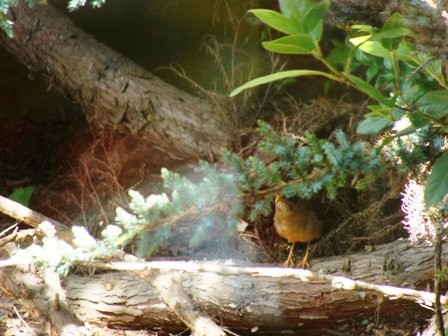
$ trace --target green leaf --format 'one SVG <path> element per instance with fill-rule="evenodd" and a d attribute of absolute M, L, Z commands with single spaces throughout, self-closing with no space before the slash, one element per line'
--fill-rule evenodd
<path fill-rule="evenodd" d="M 362 44 L 367 42 L 371 37 L 371 36 L 369 33 L 368 35 L 358 36 L 353 37 L 348 39 L 350 43 L 354 45 L 354 46 L 358 46 L 362 45 Z"/>
<path fill-rule="evenodd" d="M 387 19 L 382 28 L 380 33 L 376 34 L 374 38 L 378 40 L 385 38 L 394 38 L 406 36 L 411 36 L 411 37 L 415 35 L 413 31 L 407 28 L 405 24 L 403 15 L 398 12 L 395 12 Z"/>
<path fill-rule="evenodd" d="M 370 55 L 379 57 L 384 58 L 390 60 L 392 60 L 392 54 L 390 51 L 383 47 L 381 43 L 377 41 L 373 41 L 369 40 L 359 45 L 359 49 Z"/>
<path fill-rule="evenodd" d="M 8 198 L 21 204 L 25 206 L 28 206 L 30 200 L 33 192 L 35 188 L 33 186 L 30 186 L 26 187 L 21 187 L 17 188 L 10 194 Z"/>
<path fill-rule="evenodd" d="M 302 32 L 299 26 L 293 19 L 286 17 L 280 13 L 272 10 L 262 9 L 255 9 L 253 10 L 249 10 L 249 12 L 254 14 L 258 19 L 272 28 L 286 34 L 291 34 L 289 35 L 300 33 Z"/>
<path fill-rule="evenodd" d="M 351 55 L 349 47 L 343 43 L 337 40 L 332 40 L 333 47 L 327 57 L 327 61 L 333 64 L 331 65 L 344 67 L 350 59 Z"/>
<path fill-rule="evenodd" d="M 380 41 L 386 39 L 396 39 L 400 37 L 408 36 L 412 36 L 411 37 L 415 35 L 411 30 L 405 27 L 398 27 L 400 28 L 395 28 L 384 31 L 382 31 L 372 36 L 371 40 Z"/>
<path fill-rule="evenodd" d="M 374 135 L 378 134 L 382 131 L 392 126 L 392 122 L 388 119 L 380 117 L 368 117 L 360 122 L 358 126 L 356 131 L 358 134 L 365 135 Z"/>
<path fill-rule="evenodd" d="M 306 14 L 304 21 L 304 26 L 305 32 L 310 34 L 316 43 L 321 40 L 323 29 L 323 19 L 329 7 L 330 3 L 328 0 L 324 0 L 312 7 Z"/>
<path fill-rule="evenodd" d="M 288 78 L 292 78 L 306 76 L 321 76 L 326 77 L 332 80 L 339 80 L 339 78 L 335 76 L 325 72 L 312 70 L 289 70 L 275 73 L 257 78 L 250 81 L 235 89 L 230 93 L 230 98 L 238 94 L 247 89 L 255 87 L 261 85 L 284 79 Z"/>
<path fill-rule="evenodd" d="M 403 17 L 400 13 L 396 12 L 390 16 L 384 24 L 380 32 L 376 34 L 375 33 L 371 40 L 381 41 L 381 44 L 387 49 L 391 51 L 397 49 L 401 41 L 401 37 L 408 36 L 414 36 L 415 34 L 409 29 L 405 26 Z"/>
<path fill-rule="evenodd" d="M 392 109 L 389 107 L 382 105 L 368 105 L 367 107 L 370 111 L 364 116 L 369 117 L 376 117 L 390 119 L 390 117 L 392 114 Z"/>
<path fill-rule="evenodd" d="M 410 135 L 416 132 L 417 129 L 413 126 L 409 126 L 399 131 L 395 134 L 394 138 L 404 136 Z"/>
<path fill-rule="evenodd" d="M 408 104 L 412 104 L 423 96 L 431 90 L 428 83 L 422 82 L 417 81 L 414 76 L 406 78 L 401 84 L 402 99 Z"/>
<path fill-rule="evenodd" d="M 418 107 L 419 111 L 437 119 L 440 119 L 448 116 L 448 90 L 437 90 L 429 92 L 419 99 L 416 103 L 417 107 Z"/>
<path fill-rule="evenodd" d="M 420 128 L 430 124 L 431 122 L 432 121 L 423 114 L 417 111 L 412 113 L 409 116 L 409 118 L 412 124 L 415 128 Z"/>
<path fill-rule="evenodd" d="M 350 28 L 350 33 L 349 31 L 350 36 L 362 34 L 369 35 L 371 36 L 375 31 L 375 28 L 369 25 L 363 25 L 359 24 L 357 25 L 352 25 Z"/>
<path fill-rule="evenodd" d="M 279 53 L 284 54 L 309 54 L 314 51 L 315 47 L 314 41 L 309 35 L 305 34 L 295 34 L 288 36 L 284 37 L 271 41 L 263 42 L 262 44 L 264 48 L 270 51 Z"/>
<path fill-rule="evenodd" d="M 378 73 L 379 72 L 379 68 L 378 65 L 374 64 L 372 66 L 367 69 L 366 73 L 366 77 L 367 81 L 371 81 Z"/>
<path fill-rule="evenodd" d="M 378 90 L 367 82 L 358 77 L 353 75 L 349 75 L 349 79 L 358 89 L 377 101 L 387 106 L 392 106 L 393 102 L 387 98 Z"/>
<path fill-rule="evenodd" d="M 440 156 L 434 164 L 430 175 L 428 178 L 425 188 L 424 196 L 425 204 L 427 209 L 432 206 L 443 200 L 448 192 L 448 152 L 445 152 Z"/>
<path fill-rule="evenodd" d="M 299 0 L 301 1 L 293 0 L 279 0 L 279 5 L 281 13 L 282 13 L 287 17 L 293 18 L 299 22 L 301 22 L 306 12 L 314 5 L 311 1 L 312 0 Z"/>
<path fill-rule="evenodd" d="M 406 41 L 401 41 L 401 42 L 398 47 L 396 53 L 397 59 L 409 63 L 410 66 L 415 66 L 416 64 L 415 57 L 416 49 L 415 45 L 410 43 Z"/>
<path fill-rule="evenodd" d="M 399 108 L 395 107 L 390 110 L 390 115 L 392 116 L 393 120 L 397 121 L 404 117 L 406 113 L 405 112 L 405 111 Z"/>

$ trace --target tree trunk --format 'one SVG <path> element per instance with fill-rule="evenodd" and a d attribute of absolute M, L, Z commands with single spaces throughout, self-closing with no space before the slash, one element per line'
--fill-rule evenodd
<path fill-rule="evenodd" d="M 139 132 L 148 136 L 156 148 L 161 149 L 169 156 L 180 159 L 201 157 L 211 159 L 224 146 L 229 145 L 227 133 L 218 119 L 218 114 L 208 102 L 192 96 L 164 82 L 136 64 L 98 42 L 78 28 L 62 13 L 49 5 L 39 5 L 31 9 L 23 4 L 11 9 L 11 18 L 14 23 L 14 38 L 9 38 L 1 32 L 0 37 L 1 44 L 18 58 L 29 70 L 31 74 L 41 76 L 48 84 L 48 89 L 56 89 L 81 106 L 91 124 L 97 126 L 124 130 L 134 133 Z"/>

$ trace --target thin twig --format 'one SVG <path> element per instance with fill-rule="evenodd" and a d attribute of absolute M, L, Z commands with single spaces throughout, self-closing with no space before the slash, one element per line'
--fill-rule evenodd
<path fill-rule="evenodd" d="M 17 227 L 19 223 L 18 222 L 8 227 L 4 230 L 1 232 L 0 233 L 0 237 L 2 237 L 6 235 L 6 233 L 7 233 L 12 230 L 15 229 L 13 233 L 12 233 L 13 235 L 16 231 L 17 233 Z"/>
<path fill-rule="evenodd" d="M 28 330 L 31 334 L 35 336 L 36 335 L 32 329 L 29 325 L 22 317 L 20 313 L 17 309 L 15 305 L 14 304 L 13 308 L 16 315 L 23 324 Z"/>

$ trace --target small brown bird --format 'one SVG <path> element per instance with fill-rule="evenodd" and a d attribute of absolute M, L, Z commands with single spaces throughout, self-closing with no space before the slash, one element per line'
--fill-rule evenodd
<path fill-rule="evenodd" d="M 274 226 L 278 234 L 292 244 L 288 257 L 284 263 L 284 267 L 294 266 L 293 256 L 293 252 L 296 241 L 297 242 L 307 243 L 306 252 L 301 264 L 301 268 L 305 268 L 308 264 L 310 242 L 315 239 L 321 236 L 323 229 L 322 223 L 319 220 L 314 212 L 310 209 L 309 209 L 306 201 L 302 199 L 287 199 L 283 196 L 277 196 L 275 200 L 275 205 Z"/>

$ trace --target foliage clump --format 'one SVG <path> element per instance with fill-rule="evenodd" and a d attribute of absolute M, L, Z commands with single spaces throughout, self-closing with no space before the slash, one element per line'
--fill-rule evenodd
<path fill-rule="evenodd" d="M 390 155 L 399 155 L 398 171 L 405 173 L 424 163 L 430 167 L 422 178 L 428 178 L 425 190 L 425 200 L 426 208 L 437 205 L 448 193 L 448 184 L 433 182 L 448 179 L 444 163 L 437 164 L 438 160 L 443 160 L 443 155 L 439 158 L 447 132 L 446 119 L 448 115 L 448 86 L 443 63 L 441 59 L 434 58 L 417 49 L 412 40 L 416 34 L 406 26 L 403 15 L 393 12 L 381 28 L 360 24 L 353 25 L 349 28 L 344 42 L 335 42 L 334 48 L 325 55 L 320 45 L 322 35 L 323 19 L 330 4 L 328 0 L 317 2 L 306 0 L 301 1 L 279 0 L 280 11 L 257 9 L 251 11 L 261 22 L 285 35 L 274 40 L 263 42 L 264 49 L 276 53 L 294 55 L 310 55 L 323 64 L 327 71 L 319 71 L 308 69 L 286 70 L 254 79 L 234 90 L 230 95 L 236 95 L 245 90 L 264 84 L 280 80 L 308 76 L 318 76 L 347 85 L 367 95 L 373 102 L 357 128 L 359 134 L 367 136 L 383 135 L 384 137 L 379 149 L 393 142 L 394 148 L 390 150 Z M 398 129 L 394 126 L 407 122 L 409 127 Z M 412 137 L 414 142 L 409 147 L 409 141 Z"/>
<path fill-rule="evenodd" d="M 165 192 L 145 197 L 136 191 L 130 190 L 129 195 L 131 199 L 128 208 L 120 207 L 116 209 L 115 223 L 107 226 L 101 233 L 98 239 L 94 239 L 84 228 L 75 226 L 73 230 L 75 248 L 58 242 L 55 235 L 51 234 L 43 240 L 42 245 L 34 246 L 27 251 L 28 257 L 37 260 L 45 257 L 49 250 L 56 249 L 60 254 L 53 253 L 51 260 L 44 261 L 49 265 L 57 266 L 64 274 L 75 261 L 87 261 L 112 255 L 115 250 L 130 244 L 136 247 L 135 253 L 141 257 L 149 257 L 162 246 L 166 240 L 176 234 L 193 249 L 215 237 L 224 242 L 234 236 L 237 224 L 243 220 L 255 221 L 259 216 L 269 215 L 272 210 L 272 202 L 275 195 L 281 193 L 288 197 L 299 197 L 308 199 L 319 194 L 324 194 L 330 198 L 335 198 L 338 189 L 351 185 L 361 190 L 383 172 L 383 168 L 379 156 L 375 150 L 368 150 L 366 144 L 360 141 L 352 143 L 340 129 L 334 133 L 334 142 L 317 138 L 312 132 L 306 132 L 303 137 L 277 133 L 267 122 L 259 121 L 258 132 L 262 138 L 257 147 L 258 154 L 244 158 L 227 150 L 223 152 L 223 160 L 218 167 L 205 162 L 201 162 L 194 176 L 189 178 L 163 168 L 161 174 Z"/>
<path fill-rule="evenodd" d="M 358 189 L 362 189 L 382 173 L 384 168 L 376 151 L 367 149 L 366 144 L 360 141 L 351 143 L 342 130 L 336 130 L 334 134 L 335 141 L 320 139 L 310 132 L 306 132 L 302 138 L 291 134 L 280 134 L 274 131 L 271 126 L 263 121 L 258 121 L 258 130 L 262 138 L 258 145 L 258 150 L 262 155 L 270 158 L 270 162 L 265 163 L 260 157 L 252 156 L 244 160 L 237 154 L 225 151 L 224 158 L 240 176 L 240 185 L 245 198 L 250 198 L 253 202 L 249 217 L 250 221 L 261 215 L 268 215 L 271 210 L 271 203 L 276 193 L 281 193 L 288 198 L 297 197 L 308 199 L 324 191 L 329 199 L 334 199 L 339 189 L 351 185 Z"/>

